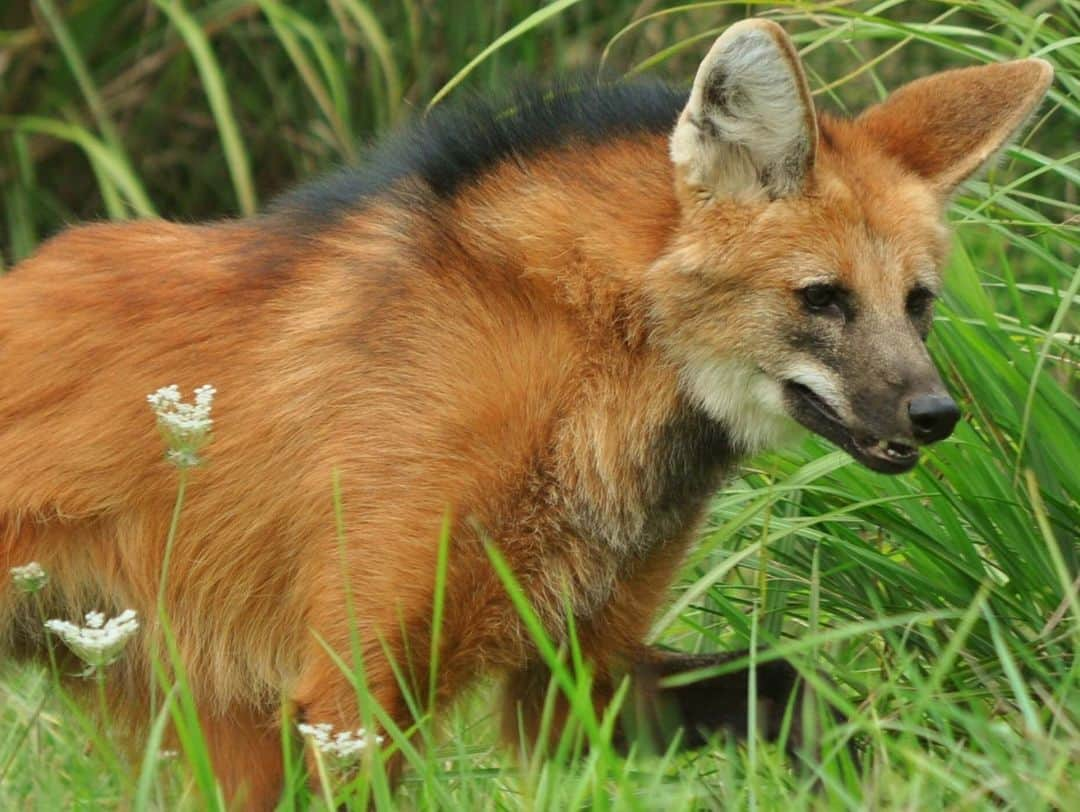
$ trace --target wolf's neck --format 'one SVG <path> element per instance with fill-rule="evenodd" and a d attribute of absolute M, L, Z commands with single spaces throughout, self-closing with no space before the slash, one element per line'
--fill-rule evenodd
<path fill-rule="evenodd" d="M 711 495 L 717 490 L 740 457 L 726 428 L 697 407 L 680 398 L 675 410 L 661 426 L 654 439 L 652 453 L 646 458 L 641 474 L 645 519 L 639 541 L 648 549 L 685 534 L 695 527 Z"/>
<path fill-rule="evenodd" d="M 665 543 L 682 538 L 694 528 L 708 500 L 741 455 L 724 426 L 686 398 L 680 390 L 676 372 L 655 360 L 622 370 L 615 370 L 586 388 L 585 399 L 589 405 L 567 423 L 558 442 L 563 469 L 559 478 L 567 489 L 571 520 L 580 534 L 622 556 L 643 556 Z"/>
<path fill-rule="evenodd" d="M 543 297 L 553 297 L 581 330 L 583 382 L 576 407 L 556 439 L 563 496 L 579 533 L 625 554 L 640 553 L 687 532 L 699 517 L 708 498 L 740 455 L 729 431 L 686 395 L 679 369 L 663 359 L 649 338 L 651 316 L 646 292 L 648 272 L 668 249 L 681 217 L 665 136 L 655 135 L 598 146 L 564 149 L 540 156 L 523 165 L 508 163 L 474 191 L 465 193 L 455 204 L 455 223 L 488 255 L 486 264 L 517 269 Z"/>
<path fill-rule="evenodd" d="M 503 267 L 517 268 L 535 282 L 549 284 L 565 301 L 584 306 L 599 306 L 598 319 L 608 315 L 604 305 L 614 298 L 640 294 L 643 274 L 667 248 L 680 216 L 674 189 L 673 171 L 667 153 L 666 135 L 647 135 L 596 145 L 570 145 L 531 157 L 526 163 L 505 162 L 482 183 L 459 194 L 450 211 L 454 227 L 468 233 L 470 248 L 502 261 Z"/>

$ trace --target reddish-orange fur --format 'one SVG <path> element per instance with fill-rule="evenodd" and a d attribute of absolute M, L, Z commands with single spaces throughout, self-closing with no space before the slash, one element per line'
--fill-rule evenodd
<path fill-rule="evenodd" d="M 777 331 L 800 316 L 790 294 L 804 272 L 792 256 L 828 257 L 849 286 L 882 303 L 902 297 L 912 278 L 944 259 L 943 190 L 918 172 L 956 166 L 976 147 L 995 146 L 1020 123 L 1015 95 L 1031 96 L 1043 73 L 1019 66 L 997 111 L 981 109 L 983 141 L 938 146 L 931 161 L 904 161 L 920 150 L 887 105 L 853 122 L 824 121 L 809 195 L 702 202 L 675 179 L 665 136 L 641 136 L 547 151 L 528 163 L 504 162 L 453 199 L 454 242 L 415 210 L 387 196 L 300 241 L 278 215 L 203 227 L 155 221 L 75 227 L 49 242 L 0 283 L 0 571 L 36 559 L 50 572 L 49 606 L 67 618 L 92 608 L 135 608 L 147 632 L 108 676 L 116 705 L 138 725 L 145 709 L 159 572 L 177 483 L 144 396 L 165 384 L 217 386 L 214 434 L 204 466 L 192 471 L 168 580 L 165 602 L 226 791 L 256 807 L 274 801 L 280 774 L 277 722 L 282 696 L 309 720 L 357 727 L 355 688 L 323 649 L 322 640 L 351 663 L 347 591 L 351 593 L 371 696 L 405 727 L 411 722 L 387 655 L 425 679 L 440 524 L 450 515 L 452 544 L 438 680 L 440 697 L 449 700 L 480 673 L 509 676 L 509 732 L 516 737 L 516 702 L 532 731 L 547 682 L 533 646 L 483 548 L 486 538 L 497 543 L 553 637 L 563 637 L 565 593 L 605 698 L 617 676 L 649 656 L 642 643 L 704 509 L 708 488 L 686 496 L 651 539 L 650 467 L 669 426 L 686 408 L 671 348 L 689 341 L 752 357 L 782 343 Z M 16 593 L 0 580 L 0 635 L 19 651 L 34 647 L 39 636 Z M 579 519 L 581 501 L 599 510 L 594 526 L 648 541 L 588 537 Z M 333 496 L 334 473 L 340 476 L 345 544 L 339 546 Z M 904 96 L 904 117 L 942 90 Z M 909 139 L 886 152 L 877 138 Z M 714 484 L 739 453 L 718 462 Z"/>

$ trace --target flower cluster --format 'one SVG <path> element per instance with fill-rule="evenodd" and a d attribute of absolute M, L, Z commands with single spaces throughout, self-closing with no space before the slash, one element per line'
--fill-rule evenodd
<path fill-rule="evenodd" d="M 10 572 L 15 586 L 24 593 L 35 593 L 41 590 L 48 581 L 48 575 L 38 562 L 31 562 L 25 565 L 11 568 Z"/>
<path fill-rule="evenodd" d="M 385 737 L 369 734 L 363 727 L 353 731 L 333 732 L 333 726 L 327 723 L 311 724 L 300 723 L 298 727 L 299 732 L 307 738 L 315 748 L 327 761 L 333 771 L 346 771 L 356 763 L 370 744 L 381 745 Z"/>
<path fill-rule="evenodd" d="M 60 636 L 70 649 L 87 664 L 89 674 L 115 661 L 138 628 L 138 623 L 135 611 L 130 609 L 123 612 L 118 616 L 107 620 L 103 614 L 94 610 L 85 615 L 86 626 L 81 627 L 66 621 L 58 620 L 48 620 L 45 624 L 46 628 Z"/>
<path fill-rule="evenodd" d="M 200 450 L 209 442 L 212 425 L 211 410 L 216 389 L 209 384 L 194 389 L 194 403 L 184 403 L 177 385 L 163 387 L 146 397 L 157 419 L 157 423 L 168 446 L 167 459 L 178 468 L 190 468 L 201 464 Z"/>

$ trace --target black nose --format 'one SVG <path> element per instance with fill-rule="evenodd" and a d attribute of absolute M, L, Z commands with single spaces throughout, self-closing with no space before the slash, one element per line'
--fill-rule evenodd
<path fill-rule="evenodd" d="M 924 395 L 913 398 L 907 408 L 915 436 L 920 442 L 931 443 L 943 439 L 951 434 L 960 416 L 960 411 L 956 403 L 947 395 Z"/>

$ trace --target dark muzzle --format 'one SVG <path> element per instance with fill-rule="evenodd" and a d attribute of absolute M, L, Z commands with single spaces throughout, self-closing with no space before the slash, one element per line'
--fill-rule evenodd
<path fill-rule="evenodd" d="M 960 416 L 960 409 L 949 395 L 923 395 L 913 398 L 908 405 L 908 414 L 915 438 L 922 443 L 932 443 L 948 437 L 952 432 Z"/>

